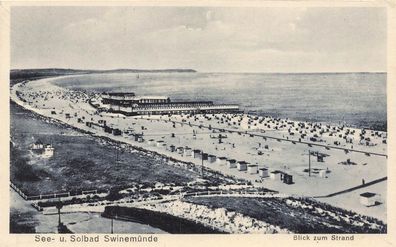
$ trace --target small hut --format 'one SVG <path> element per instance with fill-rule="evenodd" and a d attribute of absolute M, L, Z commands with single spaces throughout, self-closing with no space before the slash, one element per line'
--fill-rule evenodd
<path fill-rule="evenodd" d="M 226 165 L 227 161 L 227 158 L 225 157 L 217 157 L 216 162 L 217 164 L 222 165 Z"/>
<path fill-rule="evenodd" d="M 286 184 L 293 184 L 293 176 L 289 174 L 283 173 L 283 177 L 282 181 Z"/>
<path fill-rule="evenodd" d="M 377 194 L 370 192 L 366 192 L 361 194 L 360 195 L 360 203 L 365 206 L 368 207 L 376 205 L 377 198 Z"/>
<path fill-rule="evenodd" d="M 197 158 L 201 159 L 202 155 L 201 157 L 201 151 L 196 149 L 193 149 L 191 153 L 193 158 Z"/>
<path fill-rule="evenodd" d="M 214 155 L 208 155 L 208 162 L 210 163 L 214 163 L 216 160 L 216 156 Z"/>
<path fill-rule="evenodd" d="M 114 136 L 118 136 L 122 135 L 122 133 L 120 129 L 114 129 L 113 128 L 112 133 Z"/>
<path fill-rule="evenodd" d="M 227 164 L 228 168 L 237 168 L 237 163 L 235 159 L 229 159 L 228 161 L 227 159 Z"/>
<path fill-rule="evenodd" d="M 319 177 L 324 178 L 326 178 L 327 171 L 323 169 L 319 171 Z"/>
<path fill-rule="evenodd" d="M 237 169 L 240 171 L 246 171 L 247 169 L 248 162 L 242 161 L 238 161 L 237 164 Z"/>
<path fill-rule="evenodd" d="M 192 156 L 191 151 L 192 149 L 186 146 L 184 149 L 184 156 Z"/>
<path fill-rule="evenodd" d="M 112 130 L 114 130 L 110 127 L 105 125 L 104 127 L 103 127 L 105 132 L 108 133 L 112 133 Z"/>
<path fill-rule="evenodd" d="M 259 176 L 263 178 L 266 177 L 270 176 L 269 175 L 269 173 L 268 168 L 261 168 L 257 171 L 259 172 Z"/>
<path fill-rule="evenodd" d="M 247 166 L 247 170 L 249 174 L 257 174 L 258 170 L 258 165 L 251 164 Z"/>
<path fill-rule="evenodd" d="M 282 172 L 278 170 L 277 170 L 270 172 L 270 178 L 273 180 L 281 180 L 281 176 Z"/>

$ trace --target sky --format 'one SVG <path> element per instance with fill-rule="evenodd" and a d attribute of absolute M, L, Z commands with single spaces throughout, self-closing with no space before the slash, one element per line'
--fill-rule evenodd
<path fill-rule="evenodd" d="M 385 8 L 354 7 L 334 8 L 257 7 L 253 8 L 231 7 L 145 7 L 122 6 L 118 7 L 11 7 L 11 69 L 38 68 L 111 69 L 123 68 L 148 69 L 189 68 L 204 72 L 381 72 L 386 71 L 386 42 L 387 20 Z"/>

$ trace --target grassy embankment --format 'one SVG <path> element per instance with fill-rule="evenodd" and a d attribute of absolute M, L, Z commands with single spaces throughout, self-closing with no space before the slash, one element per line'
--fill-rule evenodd
<path fill-rule="evenodd" d="M 185 199 L 189 202 L 203 205 L 214 208 L 225 208 L 231 211 L 235 211 L 240 213 L 289 230 L 296 233 L 386 233 L 388 227 L 384 223 L 376 219 L 370 217 L 358 215 L 352 212 L 310 199 L 286 198 L 254 198 L 232 197 L 225 198 L 223 197 L 202 197 L 194 198 Z M 378 228 L 372 228 L 371 224 L 376 225 Z M 354 222 L 362 225 L 356 225 L 351 222 Z M 285 202 L 292 201 L 293 204 Z"/>
<path fill-rule="evenodd" d="M 102 215 L 105 217 L 114 218 L 136 222 L 147 224 L 154 227 L 159 228 L 167 232 L 175 234 L 196 234 L 219 233 L 225 233 L 215 229 L 205 226 L 199 223 L 168 214 L 139 208 L 132 208 L 113 206 L 108 206 Z"/>

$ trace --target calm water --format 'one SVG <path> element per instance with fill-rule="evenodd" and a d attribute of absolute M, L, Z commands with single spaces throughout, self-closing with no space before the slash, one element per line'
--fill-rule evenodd
<path fill-rule="evenodd" d="M 98 92 L 107 91 L 132 91 L 139 95 L 168 95 L 174 100 L 211 100 L 217 103 L 238 103 L 242 109 L 262 115 L 268 115 L 290 119 L 338 123 L 344 123 L 350 125 L 380 129 L 386 126 L 387 109 L 386 104 L 386 73 L 352 73 L 330 74 L 252 74 L 230 73 L 150 73 L 137 75 L 133 73 L 123 74 L 96 74 L 86 75 L 70 78 L 58 79 L 55 84 L 74 89 L 81 89 Z"/>

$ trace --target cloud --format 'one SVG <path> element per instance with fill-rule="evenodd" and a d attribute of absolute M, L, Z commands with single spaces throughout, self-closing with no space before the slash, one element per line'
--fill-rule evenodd
<path fill-rule="evenodd" d="M 110 68 L 153 68 L 190 67 L 200 70 L 223 71 L 295 71 L 324 70 L 384 70 L 386 66 L 386 14 L 384 9 L 372 8 L 250 8 L 198 7 L 87 7 L 83 8 L 63 7 L 24 7 L 18 10 L 12 9 L 12 65 L 23 67 L 43 67 Z"/>

